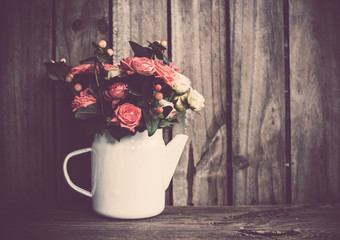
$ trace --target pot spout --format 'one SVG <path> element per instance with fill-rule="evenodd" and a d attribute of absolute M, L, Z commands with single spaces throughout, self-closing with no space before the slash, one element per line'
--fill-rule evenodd
<path fill-rule="evenodd" d="M 165 189 L 167 189 L 169 185 L 178 163 L 185 145 L 188 138 L 188 136 L 186 135 L 180 134 L 175 136 L 166 146 L 166 151 L 165 155 L 166 157 L 164 169 L 164 179 Z"/>

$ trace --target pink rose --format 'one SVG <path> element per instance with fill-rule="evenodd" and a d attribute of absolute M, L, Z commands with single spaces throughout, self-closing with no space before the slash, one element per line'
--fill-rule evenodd
<path fill-rule="evenodd" d="M 127 73 L 129 75 L 134 74 L 134 71 L 132 67 L 132 62 L 134 58 L 135 57 L 129 57 L 122 59 L 120 62 L 121 69 Z"/>
<path fill-rule="evenodd" d="M 155 66 L 155 77 L 163 79 L 165 83 L 172 87 L 175 83 L 178 77 L 174 69 L 160 62 L 158 62 Z"/>
<path fill-rule="evenodd" d="M 129 92 L 127 84 L 125 84 L 122 82 L 116 82 L 111 85 L 110 84 L 109 90 L 105 91 L 104 94 L 104 98 L 109 101 L 112 101 L 112 106 L 114 109 L 114 105 L 118 103 L 121 99 L 123 99 L 127 96 Z"/>
<path fill-rule="evenodd" d="M 75 97 L 72 103 L 73 111 L 74 112 L 81 108 L 84 108 L 95 103 L 96 103 L 96 99 L 91 95 L 88 94 L 89 88 L 85 89 L 85 90 L 80 92 L 80 96 L 75 96 Z"/>
<path fill-rule="evenodd" d="M 94 73 L 94 64 L 84 64 L 73 68 L 69 71 L 69 74 L 77 75 L 78 74 Z M 106 70 L 113 68 L 116 66 L 109 64 L 105 64 L 103 65 L 105 69 Z M 97 69 L 99 72 L 99 68 L 97 65 Z"/>
<path fill-rule="evenodd" d="M 177 72 L 181 73 L 184 71 L 178 67 L 178 66 L 171 62 L 170 61 L 168 66 Z M 163 62 L 163 60 L 156 59 L 155 61 L 154 59 L 155 65 L 162 64 L 160 65 L 165 65 Z"/>
<path fill-rule="evenodd" d="M 154 67 L 155 65 L 153 60 L 145 57 L 129 57 L 124 59 L 120 61 L 123 70 L 129 75 L 136 73 L 140 74 L 141 75 L 151 75 L 153 74 L 155 70 Z"/>
<path fill-rule="evenodd" d="M 128 103 L 123 103 L 125 104 L 119 105 L 115 111 L 115 115 L 117 115 L 110 121 L 113 122 L 118 123 L 121 127 L 126 128 L 133 132 L 135 132 L 135 126 L 136 128 L 139 124 L 142 117 L 142 113 L 140 108 L 132 104 Z"/>

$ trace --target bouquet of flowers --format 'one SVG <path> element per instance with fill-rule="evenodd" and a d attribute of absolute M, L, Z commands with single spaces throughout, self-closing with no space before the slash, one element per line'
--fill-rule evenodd
<path fill-rule="evenodd" d="M 119 140 L 123 137 L 147 130 L 149 137 L 153 135 L 158 128 L 166 128 L 177 122 L 177 118 L 188 109 L 197 112 L 204 107 L 204 97 L 191 87 L 191 81 L 184 75 L 182 70 L 168 59 L 164 53 L 167 45 L 166 41 L 155 41 L 144 47 L 134 42 L 129 41 L 135 56 L 122 59 L 118 65 L 109 64 L 114 50 L 107 48 L 106 41 L 102 40 L 98 43 L 93 42 L 94 50 L 94 56 L 81 61 L 79 66 L 73 67 L 66 64 L 64 57 L 58 62 L 51 61 L 44 64 L 48 74 L 53 80 L 60 80 L 65 82 L 73 89 L 74 97 L 72 104 L 73 112 L 75 112 L 75 118 L 82 120 L 86 125 L 87 130 L 91 133 L 102 133 L 107 129 L 114 139 Z"/>

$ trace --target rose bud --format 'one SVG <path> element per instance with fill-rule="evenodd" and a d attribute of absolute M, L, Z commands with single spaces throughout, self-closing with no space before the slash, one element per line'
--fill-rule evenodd
<path fill-rule="evenodd" d="M 66 82 L 72 82 L 74 75 L 72 74 L 68 74 L 65 79 Z"/>
<path fill-rule="evenodd" d="M 111 49 L 107 49 L 107 52 L 109 56 L 112 56 L 114 53 L 115 52 Z"/>
<path fill-rule="evenodd" d="M 76 91 L 80 91 L 82 89 L 82 85 L 78 83 L 79 84 L 75 84 L 74 87 L 75 92 Z"/>
<path fill-rule="evenodd" d="M 163 87 L 159 84 L 156 84 L 154 88 L 156 91 L 160 91 L 162 88 Z"/>
<path fill-rule="evenodd" d="M 62 62 L 66 63 L 66 59 L 65 58 L 61 58 L 60 61 L 61 62 Z"/>
<path fill-rule="evenodd" d="M 162 46 L 166 48 L 167 48 L 167 41 L 166 40 L 162 40 L 161 43 Z"/>
<path fill-rule="evenodd" d="M 51 63 L 55 63 L 55 61 L 54 60 L 50 60 Z"/>
<path fill-rule="evenodd" d="M 163 107 L 157 107 L 156 111 L 159 113 L 163 113 Z"/>
<path fill-rule="evenodd" d="M 101 40 L 98 45 L 102 48 L 104 48 L 108 45 L 107 44 L 105 40 Z"/>
<path fill-rule="evenodd" d="M 158 100 L 164 99 L 163 98 L 163 94 L 159 92 L 160 93 L 155 94 L 155 98 Z"/>
<path fill-rule="evenodd" d="M 159 40 L 154 41 L 157 42 L 160 44 L 161 44 L 161 41 Z"/>

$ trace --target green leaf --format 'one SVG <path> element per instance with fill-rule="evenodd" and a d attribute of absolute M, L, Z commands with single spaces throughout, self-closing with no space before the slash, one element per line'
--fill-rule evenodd
<path fill-rule="evenodd" d="M 80 119 L 88 119 L 96 117 L 98 117 L 100 114 L 97 108 L 96 104 L 92 104 L 85 108 L 81 108 L 76 111 L 75 118 Z"/>
<path fill-rule="evenodd" d="M 51 79 L 56 80 L 65 80 L 66 75 L 67 75 L 72 67 L 68 65 L 67 65 L 63 62 L 55 62 L 57 63 L 45 62 L 44 65 L 48 74 Z"/>
<path fill-rule="evenodd" d="M 149 109 L 143 108 L 143 115 L 145 123 L 147 128 L 148 134 L 148 136 L 152 136 L 156 131 L 158 129 L 159 119 L 157 115 L 156 114 L 156 118 L 152 111 Z"/>
<path fill-rule="evenodd" d="M 145 47 L 142 46 L 132 41 L 129 41 L 131 47 L 135 55 L 135 57 L 143 57 L 152 58 L 150 57 L 154 54 L 153 53 L 152 49 Z"/>
<path fill-rule="evenodd" d="M 162 128 L 171 126 L 171 125 L 175 124 L 175 122 L 171 122 L 166 120 L 162 120 L 161 122 L 160 120 L 159 127 L 161 127 Z"/>

